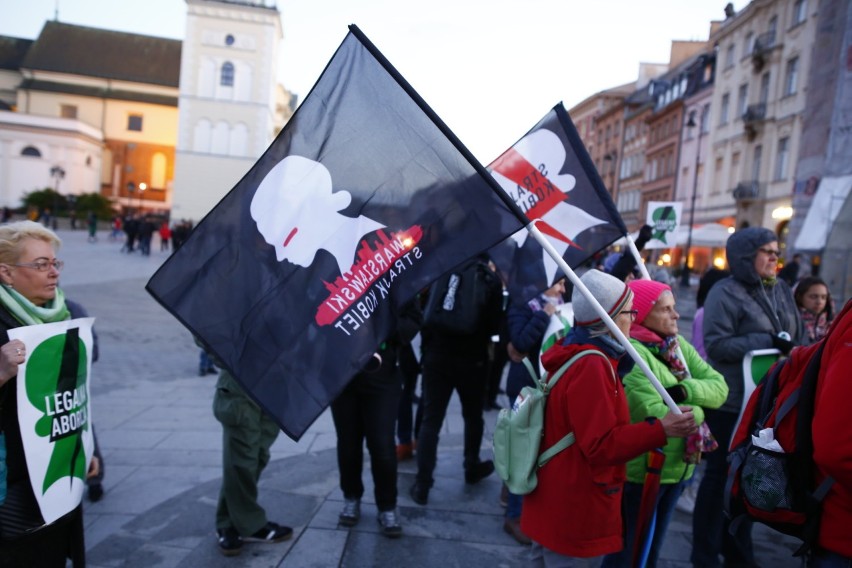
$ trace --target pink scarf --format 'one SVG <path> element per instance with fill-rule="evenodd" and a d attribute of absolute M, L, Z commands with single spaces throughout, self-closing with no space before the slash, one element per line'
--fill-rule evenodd
<path fill-rule="evenodd" d="M 656 356 L 667 365 L 670 371 L 679 382 L 690 376 L 684 362 L 680 356 L 679 342 L 677 335 L 670 336 L 663 338 L 655 332 L 641 325 L 633 323 L 631 327 L 630 332 L 630 336 L 648 346 L 657 349 Z"/>

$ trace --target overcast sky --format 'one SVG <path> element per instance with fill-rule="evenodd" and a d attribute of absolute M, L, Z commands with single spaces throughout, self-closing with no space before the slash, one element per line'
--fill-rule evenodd
<path fill-rule="evenodd" d="M 301 97 L 306 95 L 347 33 L 347 24 L 356 24 L 483 164 L 487 164 L 510 146 L 561 100 L 568 109 L 600 90 L 635 80 L 640 62 L 667 63 L 672 40 L 707 40 L 711 19 L 723 20 L 725 0 L 436 0 L 413 2 L 402 0 L 277 0 L 284 33 L 278 79 L 284 86 Z M 178 39 L 184 36 L 186 4 L 181 0 L 0 0 L 0 35 L 35 39 L 47 19 L 53 19 L 57 4 L 61 22 Z M 738 11 L 748 4 L 746 0 L 732 2 Z"/>

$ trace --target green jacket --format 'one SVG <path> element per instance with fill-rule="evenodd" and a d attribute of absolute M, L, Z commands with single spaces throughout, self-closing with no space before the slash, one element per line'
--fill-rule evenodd
<path fill-rule="evenodd" d="M 679 335 L 679 342 L 687 366 L 692 376 L 680 382 L 687 392 L 687 399 L 679 404 L 692 406 L 697 424 L 704 422 L 704 408 L 717 409 L 724 403 L 728 395 L 728 387 L 723 376 L 704 361 L 691 344 Z M 637 423 L 651 416 L 661 418 L 670 411 L 659 394 L 637 364 L 623 380 L 632 422 Z M 668 438 L 668 443 L 664 448 L 665 462 L 661 476 L 661 484 L 672 484 L 691 478 L 695 466 L 683 462 L 686 445 L 685 438 Z M 633 345 L 665 388 L 677 385 L 678 381 L 663 361 L 657 358 L 658 348 L 649 346 L 631 338 Z M 629 482 L 644 483 L 646 456 L 642 455 L 627 463 L 627 478 Z M 720 447 L 715 451 L 725 451 L 724 442 L 720 440 Z"/>

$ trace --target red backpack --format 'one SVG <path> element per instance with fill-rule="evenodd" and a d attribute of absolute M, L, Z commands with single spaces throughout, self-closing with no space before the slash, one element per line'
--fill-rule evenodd
<path fill-rule="evenodd" d="M 757 521 L 783 533 L 799 538 L 804 542 L 793 556 L 806 555 L 814 547 L 818 533 L 821 503 L 834 481 L 830 476 L 816 488 L 813 455 L 812 424 L 817 379 L 825 339 L 813 345 L 794 349 L 789 357 L 775 364 L 750 397 L 738 428 L 734 434 L 728 459 L 730 464 L 725 491 L 725 510 L 731 521 L 730 530 L 733 535 L 742 519 Z M 769 439 L 774 439 L 780 447 L 767 448 Z"/>

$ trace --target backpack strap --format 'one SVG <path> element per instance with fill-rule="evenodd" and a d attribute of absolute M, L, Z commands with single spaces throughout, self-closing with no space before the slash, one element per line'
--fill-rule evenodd
<path fill-rule="evenodd" d="M 541 387 L 546 395 L 549 394 L 550 390 L 556 385 L 559 380 L 575 362 L 584 356 L 594 354 L 605 358 L 609 364 L 609 361 L 605 354 L 595 349 L 586 349 L 576 354 L 565 363 L 550 377 L 545 377 L 541 382 Z M 571 446 L 575 441 L 575 436 L 573 432 L 570 432 L 547 449 L 540 453 L 537 463 L 538 468 L 542 467 L 552 458 L 563 450 Z M 527 365 L 530 370 L 532 365 Z"/>
<path fill-rule="evenodd" d="M 544 392 L 547 393 L 557 384 L 559 380 L 576 361 L 584 356 L 592 354 L 605 358 L 609 362 L 607 356 L 602 352 L 595 349 L 587 349 L 577 353 L 559 368 L 553 375 L 544 377 L 541 381 Z"/>
<path fill-rule="evenodd" d="M 539 468 L 543 467 L 549 460 L 563 450 L 571 446 L 575 441 L 575 436 L 572 431 L 565 436 L 546 450 L 540 454 L 537 464 Z"/>

